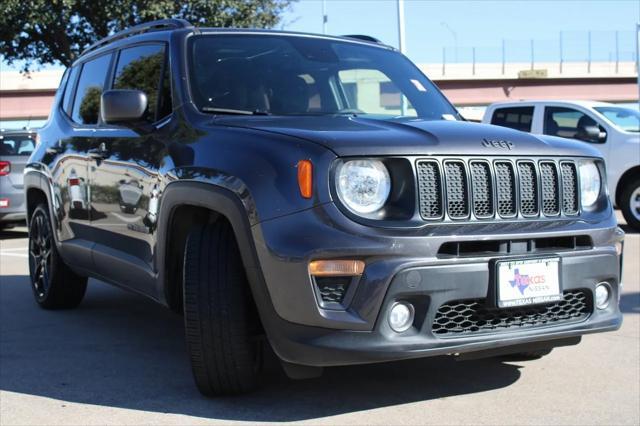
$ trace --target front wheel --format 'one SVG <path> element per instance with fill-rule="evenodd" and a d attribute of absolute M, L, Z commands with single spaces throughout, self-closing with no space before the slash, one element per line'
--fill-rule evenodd
<path fill-rule="evenodd" d="M 620 206 L 623 215 L 628 225 L 636 230 L 640 231 L 640 177 L 636 177 L 626 184 L 621 194 Z"/>
<path fill-rule="evenodd" d="M 202 227 L 197 227 L 188 236 L 184 259 L 184 287 L 183 291 L 184 315 L 187 346 L 196 384 L 201 393 L 208 396 L 245 393 L 255 386 L 258 372 L 261 366 L 261 351 L 262 345 L 260 325 L 232 228 L 227 222 L 218 222 Z"/>
<path fill-rule="evenodd" d="M 29 265 L 30 275 L 34 297 L 39 306 L 46 309 L 67 309 L 77 307 L 82 300 L 86 291 L 87 279 L 76 274 L 64 263 L 57 250 L 55 243 L 49 215 L 45 205 L 39 205 L 34 211 L 29 224 Z"/>

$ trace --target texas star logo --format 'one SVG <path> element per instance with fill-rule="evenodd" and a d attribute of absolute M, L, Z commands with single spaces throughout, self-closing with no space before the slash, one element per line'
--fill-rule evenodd
<path fill-rule="evenodd" d="M 543 284 L 545 281 L 545 275 L 537 275 L 531 276 L 523 274 L 521 275 L 518 268 L 516 268 L 514 274 L 514 280 L 509 281 L 512 287 L 517 287 L 523 296 L 525 291 L 531 284 Z"/>

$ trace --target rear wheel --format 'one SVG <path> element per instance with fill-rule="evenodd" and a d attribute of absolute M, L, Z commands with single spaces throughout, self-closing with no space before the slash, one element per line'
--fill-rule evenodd
<path fill-rule="evenodd" d="M 628 225 L 635 229 L 640 231 L 640 176 L 631 180 L 624 188 L 621 194 L 620 205 L 623 215 Z"/>
<path fill-rule="evenodd" d="M 192 230 L 187 239 L 184 261 L 184 313 L 187 345 L 196 384 L 201 393 L 208 396 L 243 393 L 254 388 L 262 357 L 259 320 L 252 299 L 240 255 L 231 226 L 226 222 L 219 222 Z"/>
<path fill-rule="evenodd" d="M 86 291 L 87 279 L 76 274 L 63 262 L 56 248 L 48 212 L 45 205 L 39 205 L 34 211 L 29 224 L 29 266 L 33 292 L 36 302 L 44 309 L 67 309 L 77 307 L 82 300 Z"/>

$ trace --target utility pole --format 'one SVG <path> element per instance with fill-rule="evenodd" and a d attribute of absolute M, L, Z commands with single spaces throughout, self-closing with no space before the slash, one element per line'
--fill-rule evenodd
<path fill-rule="evenodd" d="M 591 73 L 592 51 L 592 42 L 591 31 L 588 31 L 588 73 Z"/>
<path fill-rule="evenodd" d="M 326 0 L 322 0 L 322 13 L 323 27 L 322 25 L 323 34 L 327 34 L 327 29 L 328 17 L 326 11 Z"/>
<path fill-rule="evenodd" d="M 619 70 L 619 32 L 617 29 L 615 32 L 615 73 L 618 74 Z"/>
<path fill-rule="evenodd" d="M 534 55 L 534 40 L 532 39 L 531 38 L 530 43 L 531 62 L 530 69 L 533 70 L 534 68 L 534 64 L 535 60 Z"/>
<path fill-rule="evenodd" d="M 506 43 L 504 37 L 502 40 L 502 75 L 506 74 L 505 73 L 506 59 Z"/>
<path fill-rule="evenodd" d="M 458 63 L 458 39 L 456 31 L 453 30 L 447 23 L 443 21 L 441 24 L 444 27 L 451 33 L 454 41 L 454 62 Z"/>
<path fill-rule="evenodd" d="M 560 31 L 559 36 L 559 44 L 560 54 L 559 71 L 561 75 L 563 72 L 563 52 L 564 48 L 563 43 L 563 31 Z"/>
<path fill-rule="evenodd" d="M 398 29 L 398 35 L 399 49 L 402 54 L 406 54 L 405 35 L 404 8 L 404 0 L 397 0 L 397 7 Z M 407 112 L 407 108 L 406 101 L 401 92 L 400 94 L 400 103 L 401 115 L 405 116 Z"/>
<path fill-rule="evenodd" d="M 638 87 L 638 106 L 640 110 L 640 23 L 636 23 L 636 68 Z"/>

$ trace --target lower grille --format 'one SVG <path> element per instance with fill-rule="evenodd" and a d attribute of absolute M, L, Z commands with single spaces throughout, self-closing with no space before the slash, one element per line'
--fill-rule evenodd
<path fill-rule="evenodd" d="M 437 312 L 432 327 L 432 331 L 436 336 L 447 337 L 485 333 L 510 331 L 555 324 L 561 324 L 581 321 L 589 317 L 592 312 L 591 291 L 581 289 L 564 292 L 563 300 L 547 304 L 501 309 L 487 306 L 486 299 L 476 299 L 452 301 L 442 305 Z"/>
<path fill-rule="evenodd" d="M 315 277 L 314 281 L 317 287 L 320 299 L 322 305 L 327 304 L 342 303 L 344 299 L 351 281 L 351 277 Z"/>

